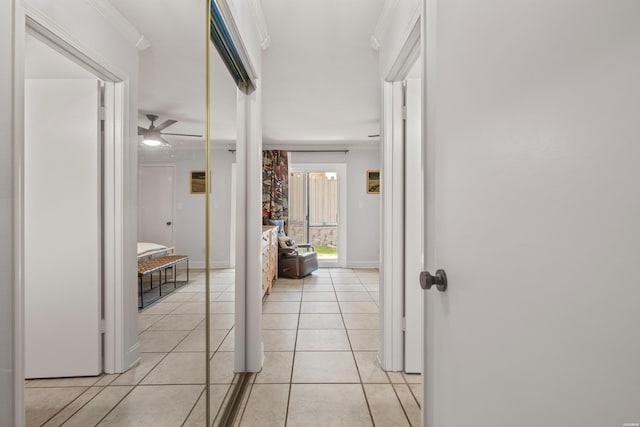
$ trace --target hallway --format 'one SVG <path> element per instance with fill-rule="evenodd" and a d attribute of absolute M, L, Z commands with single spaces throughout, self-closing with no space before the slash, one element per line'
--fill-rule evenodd
<path fill-rule="evenodd" d="M 375 361 L 378 344 L 378 270 L 322 269 L 303 280 L 279 279 L 263 305 L 263 336 L 265 359 L 262 372 L 254 376 L 238 419 L 241 426 L 370 426 L 418 426 L 420 419 L 420 376 L 381 372 Z M 142 363 L 123 374 L 97 377 L 26 381 L 27 426 L 88 426 L 95 425 L 202 426 L 204 419 L 204 271 L 193 271 L 191 282 L 138 314 Z M 234 270 L 215 270 L 211 272 L 212 295 L 212 348 L 216 350 L 212 358 L 212 414 L 217 414 L 233 380 L 233 346 Z"/>

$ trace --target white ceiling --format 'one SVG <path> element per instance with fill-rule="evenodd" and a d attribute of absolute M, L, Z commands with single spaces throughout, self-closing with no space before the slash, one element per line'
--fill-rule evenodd
<path fill-rule="evenodd" d="M 377 52 L 370 47 L 369 42 L 384 0 L 261 0 L 272 45 L 263 54 L 263 135 L 265 144 L 337 144 L 372 143 L 366 135 L 379 133 L 380 102 L 380 85 L 377 63 Z M 110 0 L 113 4 L 152 45 L 140 53 L 140 88 L 139 93 L 140 125 L 147 127 L 146 113 L 158 114 L 160 123 L 166 119 L 180 120 L 166 132 L 204 134 L 205 105 L 204 58 L 204 29 L 202 1 L 196 0 L 183 0 L 179 2 L 159 2 L 155 0 Z M 235 138 L 236 91 L 232 78 L 212 48 L 212 139 L 217 143 L 233 142 Z M 175 147 L 191 146 L 203 143 L 194 138 L 166 137 Z"/>

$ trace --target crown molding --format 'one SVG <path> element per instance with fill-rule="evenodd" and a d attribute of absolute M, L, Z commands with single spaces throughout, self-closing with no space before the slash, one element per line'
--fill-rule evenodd
<path fill-rule="evenodd" d="M 134 26 L 107 0 L 84 0 L 90 5 L 96 9 L 113 27 L 117 29 L 120 34 L 128 41 L 140 51 L 142 51 L 150 47 L 151 43 Z"/>
<path fill-rule="evenodd" d="M 393 15 L 398 4 L 399 0 L 386 0 L 379 17 L 370 42 L 373 49 L 377 50 L 380 48 L 386 37 L 390 28 Z"/>
<path fill-rule="evenodd" d="M 271 43 L 271 39 L 269 35 L 267 26 L 260 0 L 249 0 L 248 2 L 253 15 L 254 20 L 261 48 L 264 50 L 268 49 Z"/>

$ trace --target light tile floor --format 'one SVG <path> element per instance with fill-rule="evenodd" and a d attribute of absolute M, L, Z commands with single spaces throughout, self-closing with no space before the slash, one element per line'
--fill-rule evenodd
<path fill-rule="evenodd" d="M 398 373 L 385 373 L 378 366 L 376 360 L 378 345 L 378 270 L 320 269 L 311 276 L 301 280 L 281 279 L 275 283 L 271 295 L 267 296 L 263 305 L 263 334 L 265 357 L 263 370 L 255 377 L 238 424 L 243 427 L 284 426 L 420 426 L 421 376 Z"/>
<path fill-rule="evenodd" d="M 263 338 L 265 353 L 264 369 L 254 378 L 237 423 L 242 426 L 418 426 L 420 421 L 420 376 L 383 372 L 376 364 L 378 316 L 378 272 L 374 270 L 321 269 L 305 279 L 278 279 L 263 306 Z M 205 271 L 191 271 L 191 282 L 139 313 L 141 360 L 139 364 L 122 375 L 26 381 L 27 426 L 130 426 L 200 426 L 204 424 L 204 332 Z M 234 314 L 233 270 L 214 270 L 211 274 L 211 344 L 215 352 L 210 359 L 212 376 L 211 399 L 212 414 L 217 414 L 233 381 L 233 332 Z"/>

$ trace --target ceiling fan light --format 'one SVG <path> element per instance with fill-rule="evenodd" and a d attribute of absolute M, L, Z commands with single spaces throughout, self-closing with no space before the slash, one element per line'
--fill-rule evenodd
<path fill-rule="evenodd" d="M 142 143 L 148 146 L 158 146 L 163 144 L 163 143 L 160 139 L 153 136 L 146 136 Z"/>

